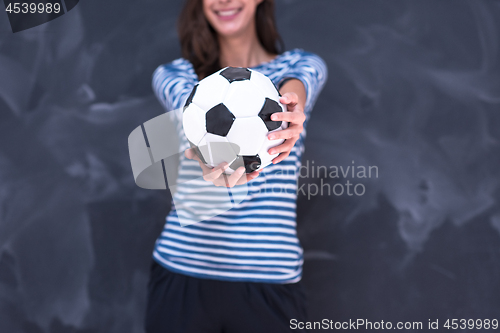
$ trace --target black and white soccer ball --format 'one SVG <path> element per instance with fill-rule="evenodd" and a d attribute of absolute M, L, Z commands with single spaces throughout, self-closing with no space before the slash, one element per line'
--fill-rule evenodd
<path fill-rule="evenodd" d="M 200 81 L 193 89 L 185 104 L 183 114 L 183 129 L 190 144 L 202 161 L 209 167 L 214 167 L 223 162 L 230 163 L 226 173 L 231 175 L 239 166 L 244 166 L 246 173 L 259 170 L 270 164 L 278 154 L 270 155 L 267 150 L 280 144 L 285 140 L 269 140 L 267 136 L 269 132 L 279 131 L 286 128 L 288 123 L 280 121 L 272 121 L 270 117 L 273 113 L 286 111 L 286 106 L 280 103 L 279 99 L 281 95 L 270 79 L 260 72 L 246 68 L 236 67 L 226 67 Z"/>

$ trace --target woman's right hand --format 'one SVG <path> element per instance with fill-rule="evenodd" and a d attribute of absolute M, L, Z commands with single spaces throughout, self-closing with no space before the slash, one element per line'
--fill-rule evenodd
<path fill-rule="evenodd" d="M 259 176 L 259 171 L 254 171 L 248 174 L 245 174 L 245 169 L 243 166 L 238 168 L 233 174 L 229 175 L 223 174 L 229 165 L 228 163 L 224 162 L 213 168 L 206 166 L 200 159 L 195 152 L 194 148 L 190 148 L 185 151 L 186 158 L 198 161 L 203 172 L 203 177 L 205 181 L 213 182 L 214 186 L 233 187 L 237 185 L 242 185 Z"/>

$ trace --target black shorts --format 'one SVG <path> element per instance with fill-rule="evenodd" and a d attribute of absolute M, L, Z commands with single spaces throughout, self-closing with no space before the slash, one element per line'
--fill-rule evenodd
<path fill-rule="evenodd" d="M 290 319 L 305 322 L 307 318 L 305 294 L 301 282 L 290 284 L 257 283 L 249 282 L 234 282 L 197 278 L 172 272 L 157 263 L 153 260 L 148 288 L 148 299 L 145 323 L 146 333 L 261 333 L 306 332 L 296 329 L 290 329 Z"/>

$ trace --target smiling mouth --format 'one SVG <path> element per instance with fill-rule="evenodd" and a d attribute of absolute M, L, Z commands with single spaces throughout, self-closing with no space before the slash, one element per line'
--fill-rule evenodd
<path fill-rule="evenodd" d="M 238 9 L 223 10 L 215 11 L 216 15 L 220 16 L 221 17 L 227 17 L 232 16 L 238 13 L 243 9 L 241 8 L 236 8 Z"/>

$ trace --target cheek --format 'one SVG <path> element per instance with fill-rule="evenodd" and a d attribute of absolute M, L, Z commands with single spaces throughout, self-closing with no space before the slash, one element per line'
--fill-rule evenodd
<path fill-rule="evenodd" d="M 208 19 L 210 14 L 210 11 L 206 5 L 204 3 L 203 8 L 203 12 L 204 16 Z"/>
<path fill-rule="evenodd" d="M 208 22 L 212 22 L 214 18 L 213 17 L 212 15 L 214 15 L 210 9 L 211 4 L 212 5 L 211 1 L 204 0 L 201 4 L 203 8 L 203 13 L 205 17 L 210 21 Z"/>
<path fill-rule="evenodd" d="M 253 0 L 255 1 L 250 1 L 250 3 L 248 3 L 248 6 L 252 8 L 252 12 L 255 13 L 259 4 L 263 2 L 262 0 L 258 1 L 260 0 Z"/>
<path fill-rule="evenodd" d="M 216 23 L 216 18 L 214 13 L 212 13 L 209 9 L 205 9 L 205 7 L 203 11 L 206 19 L 212 27 L 215 27 Z"/>
<path fill-rule="evenodd" d="M 248 21 L 255 19 L 255 17 L 257 9 L 258 2 L 252 3 L 254 2 L 247 4 L 246 13 L 247 11 L 247 17 L 246 17 Z"/>

